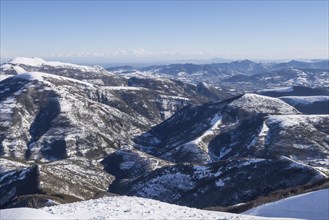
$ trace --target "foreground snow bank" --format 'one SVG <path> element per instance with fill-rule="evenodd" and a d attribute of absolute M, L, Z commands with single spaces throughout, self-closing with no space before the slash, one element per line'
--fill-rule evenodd
<path fill-rule="evenodd" d="M 288 217 L 293 218 L 312 219 L 316 220 L 325 219 L 329 219 L 329 189 L 321 190 L 300 195 L 281 200 L 271 203 L 266 204 L 252 209 L 245 212 L 242 214 L 247 214 L 260 216 L 271 217 Z"/>
<path fill-rule="evenodd" d="M 202 210 L 164 203 L 154 200 L 135 197 L 120 196 L 116 197 L 110 197 L 67 204 L 44 208 L 43 210 L 56 215 L 62 216 L 68 219 L 141 219 L 258 219 L 257 217 L 251 216 L 245 216 L 227 213 Z"/>
<path fill-rule="evenodd" d="M 92 220 L 111 219 L 219 219 L 234 220 L 251 220 L 249 219 L 259 220 L 274 219 L 272 218 L 268 218 L 220 212 L 203 210 L 170 204 L 154 200 L 135 197 L 117 196 L 79 202 L 48 207 L 41 209 L 21 208 L 0 210 L 0 219 L 13 220 L 20 219 L 29 220 L 42 219 L 46 220 L 53 219 L 88 219 Z"/>
<path fill-rule="evenodd" d="M 51 214 L 45 211 L 31 208 L 14 208 L 10 209 L 6 209 L 0 210 L 0 219 L 7 220 L 40 220 L 50 220 L 65 219 L 61 217 L 53 214 Z"/>

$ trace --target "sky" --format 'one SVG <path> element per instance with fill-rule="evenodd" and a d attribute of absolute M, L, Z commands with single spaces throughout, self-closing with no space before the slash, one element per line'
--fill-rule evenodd
<path fill-rule="evenodd" d="M 156 61 L 221 58 L 228 59 L 250 59 L 254 60 L 265 59 L 321 59 L 329 57 L 328 0 L 316 1 L 317 0 L 289 1 L 280 0 L 272 1 L 228 1 L 224 0 L 212 1 L 166 1 L 162 0 L 136 1 L 72 1 L 57 0 L 47 1 L 37 0 L 33 1 L 25 0 L 1 0 L 1 36 L 0 40 L 1 60 L 9 59 L 17 56 L 40 57 L 49 60 L 54 60 L 80 62 L 147 62 Z"/>

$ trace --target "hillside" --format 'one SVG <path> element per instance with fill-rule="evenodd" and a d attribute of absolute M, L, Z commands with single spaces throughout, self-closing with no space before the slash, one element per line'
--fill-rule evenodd
<path fill-rule="evenodd" d="M 50 62 L 38 59 L 17 58 L 1 66 L 1 73 L 8 77 L 0 82 L 0 162 L 0 207 L 5 208 L 24 206 L 38 207 L 98 198 L 115 194 L 144 197 L 174 204 L 200 208 L 219 207 L 228 207 L 252 201 L 260 197 L 266 197 L 278 191 L 319 184 L 328 179 L 329 141 L 329 116 L 318 112 L 308 112 L 300 107 L 300 102 L 311 110 L 314 103 L 327 101 L 326 95 L 302 96 L 294 93 L 297 89 L 285 89 L 286 93 L 277 97 L 246 93 L 235 96 L 225 89 L 220 90 L 204 82 L 192 84 L 157 76 L 149 77 L 138 74 L 121 76 L 111 73 L 101 68 Z"/>

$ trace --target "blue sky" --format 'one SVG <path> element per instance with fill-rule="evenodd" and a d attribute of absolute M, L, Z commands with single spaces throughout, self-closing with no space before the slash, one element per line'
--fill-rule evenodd
<path fill-rule="evenodd" d="M 44 1 L 8 1 L 1 0 L 1 58 L 6 59 L 18 56 L 40 57 L 51 60 L 105 62 L 136 62 L 187 59 L 207 59 L 217 57 L 232 59 L 273 59 L 328 58 L 328 1 L 175 1 Z"/>

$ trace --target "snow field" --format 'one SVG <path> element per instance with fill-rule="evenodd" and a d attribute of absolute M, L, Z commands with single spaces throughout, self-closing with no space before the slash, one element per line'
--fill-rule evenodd
<path fill-rule="evenodd" d="M 329 189 L 325 189 L 317 191 L 308 193 L 292 197 L 281 200 L 263 205 L 244 212 L 246 214 L 268 217 L 281 217 L 298 218 L 314 220 L 325 220 L 329 219 Z"/>

